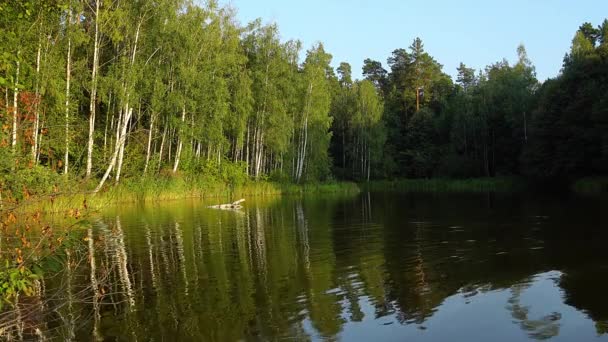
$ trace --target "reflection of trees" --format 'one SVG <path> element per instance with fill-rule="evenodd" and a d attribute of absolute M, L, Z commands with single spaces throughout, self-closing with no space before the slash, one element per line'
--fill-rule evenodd
<path fill-rule="evenodd" d="M 308 309 L 313 326 L 326 338 L 335 338 L 340 331 L 343 323 L 341 316 L 342 308 L 336 294 L 333 290 L 336 284 L 334 280 L 335 264 L 335 253 L 333 249 L 332 232 L 330 225 L 331 210 L 327 206 L 315 205 L 312 209 L 313 214 L 306 216 L 304 205 L 301 201 L 295 203 L 296 219 L 296 225 L 300 238 L 301 262 L 304 266 L 304 272 L 306 284 L 306 290 Z"/>
<path fill-rule="evenodd" d="M 407 231 L 409 242 L 404 241 L 402 247 L 398 250 L 393 248 L 387 250 L 388 270 L 391 280 L 390 296 L 398 303 L 397 319 L 403 324 L 415 323 L 420 324 L 433 315 L 437 308 L 449 294 L 456 293 L 458 288 L 447 290 L 444 281 L 440 275 L 442 271 L 438 266 L 434 246 L 428 243 L 433 240 L 428 239 L 426 223 L 418 222 L 412 229 Z"/>
<path fill-rule="evenodd" d="M 51 288 L 65 288 L 66 307 L 60 313 L 63 317 L 61 335 L 76 340 L 132 338 L 140 340 L 163 339 L 208 340 L 271 340 L 289 337 L 304 341 L 316 334 L 328 339 L 338 339 L 345 321 L 359 322 L 392 315 L 403 324 L 422 323 L 429 319 L 447 297 L 471 290 L 466 296 L 493 289 L 510 289 L 512 295 L 508 307 L 515 322 L 533 338 L 542 339 L 559 334 L 560 314 L 531 318 L 531 310 L 519 301 L 526 288 L 518 284 L 531 275 L 553 268 L 557 269 L 567 262 L 550 254 L 556 248 L 547 241 L 544 252 L 529 252 L 530 240 L 519 230 L 509 230 L 509 239 L 499 240 L 485 226 L 477 230 L 467 227 L 448 230 L 446 222 L 457 224 L 465 220 L 440 203 L 429 201 L 428 208 L 414 201 L 405 211 L 394 203 L 408 203 L 404 201 L 385 202 L 369 194 L 362 194 L 358 200 L 341 202 L 323 198 L 284 200 L 271 204 L 251 204 L 240 213 L 209 210 L 181 204 L 158 209 L 112 214 L 93 228 L 82 232 L 81 242 L 84 261 L 66 270 L 62 283 Z M 598 297 L 606 274 L 585 270 L 578 272 L 565 272 L 560 281 L 567 303 L 587 312 L 595 321 L 598 333 L 606 333 L 608 318 L 605 301 Z M 452 216 L 437 219 L 438 227 L 425 221 L 425 216 L 445 212 Z M 566 255 L 575 266 L 582 261 L 561 250 L 559 255 Z M 86 288 L 86 302 L 79 301 Z M 473 215 L 464 209 L 459 215 Z M 364 311 L 369 304 L 375 312 Z"/>
<path fill-rule="evenodd" d="M 92 300 L 93 306 L 93 317 L 94 321 L 93 332 L 93 340 L 101 340 L 101 337 L 99 335 L 99 322 L 100 318 L 99 309 L 99 300 L 100 296 L 99 289 L 99 285 L 97 279 L 95 251 L 95 246 L 92 227 L 87 230 L 87 236 L 89 252 L 90 274 L 91 289 L 93 290 L 93 296 Z"/>
<path fill-rule="evenodd" d="M 574 307 L 586 313 L 595 323 L 597 333 L 601 335 L 608 333 L 608 300 L 605 295 L 606 284 L 605 279 L 608 279 L 608 270 L 604 269 L 602 264 L 592 263 L 588 263 L 585 267 L 572 270 L 566 270 L 562 275 L 559 281 L 559 285 L 565 290 L 565 303 Z"/>
<path fill-rule="evenodd" d="M 383 231 L 375 223 L 372 216 L 372 202 L 371 195 L 369 192 L 361 196 L 361 217 L 358 219 L 364 224 L 361 226 L 360 237 L 357 241 L 357 245 L 351 247 L 358 266 L 359 273 L 364 285 L 361 290 L 362 294 L 368 296 L 375 309 L 375 318 L 383 317 L 393 312 L 393 307 L 387 296 L 386 288 L 387 284 L 386 273 L 384 240 Z"/>
<path fill-rule="evenodd" d="M 123 292 L 126 296 L 130 306 L 134 308 L 135 304 L 134 294 L 128 267 L 128 261 L 125 243 L 124 240 L 124 233 L 120 219 L 117 215 L 116 220 L 116 229 L 113 237 L 113 241 L 115 245 L 113 254 L 115 257 L 119 272 L 119 282 L 122 288 Z"/>
<path fill-rule="evenodd" d="M 530 283 L 529 281 L 523 281 L 513 285 L 510 290 L 512 294 L 508 301 L 507 309 L 510 311 L 514 321 L 520 326 L 522 330 L 526 331 L 530 337 L 539 340 L 545 340 L 559 335 L 561 314 L 557 312 L 554 312 L 539 319 L 530 319 L 529 314 L 530 308 L 521 304 L 521 296 L 525 290 L 529 287 Z"/>

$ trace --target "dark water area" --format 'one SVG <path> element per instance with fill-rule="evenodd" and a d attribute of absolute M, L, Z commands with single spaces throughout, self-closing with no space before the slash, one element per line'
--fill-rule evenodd
<path fill-rule="evenodd" d="M 608 340 L 608 247 L 607 202 L 604 198 L 548 197 L 484 194 L 450 195 L 365 193 L 350 197 L 325 195 L 304 198 L 286 197 L 247 200 L 242 211 L 211 210 L 195 200 L 119 208 L 103 212 L 89 232 L 95 261 L 95 279 L 101 292 L 98 299 L 71 303 L 46 316 L 50 337 L 64 338 L 71 335 L 75 340 L 236 341 L 300 340 L 379 341 L 519 341 L 532 340 L 581 341 Z M 79 294 L 92 279 L 88 258 L 70 275 L 50 281 L 48 287 Z"/>

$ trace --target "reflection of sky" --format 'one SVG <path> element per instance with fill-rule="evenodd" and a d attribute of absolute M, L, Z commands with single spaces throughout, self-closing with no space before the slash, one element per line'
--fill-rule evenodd
<path fill-rule="evenodd" d="M 556 271 L 538 274 L 529 283 L 516 285 L 520 293 L 515 288 L 482 292 L 467 298 L 465 293 L 459 293 L 445 299 L 434 315 L 421 325 L 416 324 L 400 325 L 394 315 L 375 318 L 375 307 L 367 296 L 359 297 L 359 303 L 364 314 L 362 322 L 348 322 L 343 325 L 339 339 L 345 341 L 503 341 L 517 341 L 533 339 L 532 335 L 551 324 L 553 329 L 543 330 L 557 332 L 557 336 L 552 337 L 550 341 L 579 341 L 608 340 L 608 336 L 596 336 L 593 321 L 588 319 L 585 314 L 563 303 L 562 292 L 554 280 L 560 277 L 560 273 Z M 513 318 L 510 308 L 515 297 L 519 307 L 527 309 L 524 322 Z M 322 340 L 307 318 L 303 323 L 305 331 L 315 340 Z M 558 312 L 562 317 L 552 321 L 545 318 Z M 538 331 L 533 330 L 524 330 L 521 326 L 538 327 Z M 344 308 L 348 308 L 348 304 L 345 300 L 342 304 Z"/>

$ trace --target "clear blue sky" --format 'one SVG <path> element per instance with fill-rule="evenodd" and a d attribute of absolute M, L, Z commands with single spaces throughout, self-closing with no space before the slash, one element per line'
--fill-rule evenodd
<path fill-rule="evenodd" d="M 407 48 L 418 35 L 423 41 L 426 49 L 436 60 L 444 65 L 444 71 L 454 77 L 458 65 L 461 61 L 471 67 L 479 69 L 504 58 L 512 62 L 516 57 L 516 47 L 521 43 L 525 44 L 530 58 L 536 66 L 538 78 L 542 80 L 556 76 L 559 72 L 564 54 L 569 50 L 572 37 L 580 24 L 587 21 L 597 27 L 608 15 L 608 0 L 516 0 L 506 1 L 484 0 L 299 0 L 220 0 L 221 4 L 230 5 L 238 10 L 237 18 L 244 24 L 259 17 L 266 23 L 277 22 L 283 40 L 300 39 L 306 49 L 316 42 L 323 42 L 327 51 L 333 55 L 333 65 L 337 66 L 342 61 L 348 61 L 353 67 L 353 75 L 359 79 L 363 60 L 369 58 L 381 61 L 387 70 L 386 59 L 395 48 Z"/>

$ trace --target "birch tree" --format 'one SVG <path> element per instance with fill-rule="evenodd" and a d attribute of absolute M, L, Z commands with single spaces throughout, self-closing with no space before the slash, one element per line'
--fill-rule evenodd
<path fill-rule="evenodd" d="M 86 168 L 86 178 L 90 177 L 92 172 L 94 139 L 96 108 L 98 77 L 100 47 L 100 23 L 101 19 L 100 14 L 100 8 L 102 0 L 94 0 L 94 7 L 91 8 L 91 19 L 93 22 L 94 29 L 93 36 L 93 59 L 91 69 L 91 80 L 89 106 L 89 125 Z"/>
<path fill-rule="evenodd" d="M 301 91 L 301 112 L 296 122 L 296 165 L 294 175 L 294 181 L 301 182 L 305 177 L 316 179 L 325 177 L 329 174 L 330 160 L 328 151 L 331 134 L 329 130 L 332 120 L 329 114 L 331 99 L 329 84 L 331 55 L 326 53 L 322 44 L 317 44 L 308 51 L 302 70 L 303 75 Z"/>

